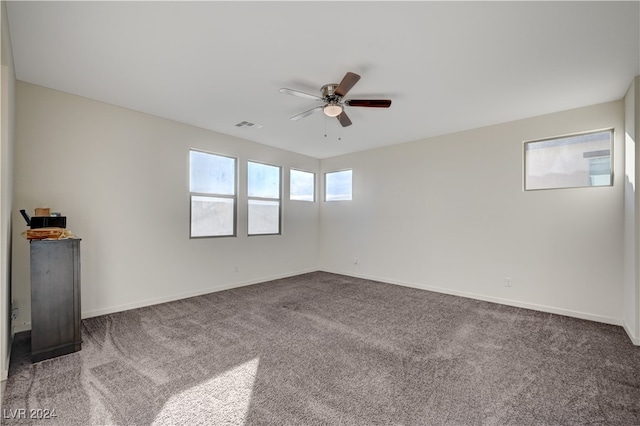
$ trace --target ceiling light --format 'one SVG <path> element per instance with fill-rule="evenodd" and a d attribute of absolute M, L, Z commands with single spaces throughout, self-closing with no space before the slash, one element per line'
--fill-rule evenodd
<path fill-rule="evenodd" d="M 325 115 L 329 116 L 330 117 L 335 117 L 339 115 L 343 112 L 343 109 L 341 105 L 337 104 L 327 104 L 324 108 L 323 110 Z"/>

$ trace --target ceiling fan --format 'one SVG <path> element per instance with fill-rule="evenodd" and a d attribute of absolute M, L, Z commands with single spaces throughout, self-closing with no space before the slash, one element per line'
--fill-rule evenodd
<path fill-rule="evenodd" d="M 336 117 L 342 126 L 346 127 L 352 124 L 344 109 L 345 106 L 356 107 L 383 108 L 389 108 L 391 104 L 391 100 L 385 99 L 343 99 L 349 91 L 358 81 L 361 77 L 357 74 L 348 71 L 339 84 L 326 84 L 320 88 L 321 96 L 314 95 L 287 88 L 280 88 L 279 92 L 299 97 L 316 100 L 325 103 L 290 118 L 290 120 L 295 121 L 322 110 L 326 116 L 332 117 Z"/>

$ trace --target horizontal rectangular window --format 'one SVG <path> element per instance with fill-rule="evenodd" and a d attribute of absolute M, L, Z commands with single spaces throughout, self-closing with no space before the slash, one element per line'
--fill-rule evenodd
<path fill-rule="evenodd" d="M 236 158 L 217 155 L 195 150 L 190 150 L 190 198 L 191 202 L 190 211 L 190 237 L 210 237 L 235 236 L 236 224 Z"/>
<path fill-rule="evenodd" d="M 290 169 L 290 200 L 305 201 L 315 201 L 315 174 L 310 172 L 300 171 L 302 170 Z"/>
<path fill-rule="evenodd" d="M 543 140 L 524 142 L 525 166 L 525 190 L 554 189 L 612 185 L 612 153 L 613 131 L 609 130 Z"/>
<path fill-rule="evenodd" d="M 352 200 L 352 170 L 342 170 L 344 171 L 331 172 L 325 173 L 325 200 L 328 201 Z"/>

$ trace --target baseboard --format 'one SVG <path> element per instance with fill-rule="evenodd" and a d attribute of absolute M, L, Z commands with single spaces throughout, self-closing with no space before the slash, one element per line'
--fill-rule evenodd
<path fill-rule="evenodd" d="M 88 318 L 115 313 L 148 306 L 175 301 L 188 298 L 216 292 L 265 282 L 317 271 L 317 269 L 310 269 L 273 276 L 226 284 L 221 286 L 212 287 L 190 292 L 182 293 L 165 297 L 149 299 L 111 307 L 86 311 L 82 311 L 82 318 Z M 30 330 L 30 325 L 26 330 Z"/>
<path fill-rule="evenodd" d="M 626 323 L 623 323 L 622 326 L 625 331 L 630 339 L 634 345 L 639 346 L 640 346 L 640 337 L 639 337 L 633 334 L 631 330 Z"/>
<path fill-rule="evenodd" d="M 361 274 L 346 273 L 338 271 L 333 271 L 326 269 L 322 269 L 323 271 L 333 273 L 398 285 L 446 294 L 480 300 L 510 306 L 528 309 L 587 320 L 609 324 L 611 325 L 622 326 L 621 319 L 587 313 L 560 308 L 517 301 L 513 300 L 500 298 L 473 293 L 460 291 L 417 283 L 407 282 L 380 277 L 369 276 Z"/>
<path fill-rule="evenodd" d="M 13 336 L 10 336 L 9 339 L 8 343 L 8 347 L 6 363 L 5 362 L 6 369 L 3 369 L 0 373 L 0 381 L 3 382 L 7 380 L 8 378 L 8 374 L 10 363 L 12 348 L 13 340 Z M 2 402 L 2 398 L 0 398 L 0 403 Z"/>
<path fill-rule="evenodd" d="M 213 287 L 159 298 L 155 298 L 117 306 L 82 312 L 82 318 L 88 318 L 174 301 L 230 289 L 236 288 L 318 271 L 326 272 L 387 283 L 473 299 L 544 312 L 571 317 L 619 326 L 622 326 L 634 345 L 640 345 L 640 338 L 634 335 L 621 319 L 560 308 L 517 301 L 439 287 L 361 274 L 346 273 L 341 271 L 335 271 L 328 269 L 310 269 L 280 275 L 227 284 L 222 286 Z M 30 330 L 30 323 L 13 325 L 13 333 Z M 6 372 L 0 372 L 1 376 L 6 378 Z"/>
<path fill-rule="evenodd" d="M 0 407 L 3 408 L 3 415 L 4 413 L 4 396 L 6 392 L 6 386 L 7 382 L 6 381 L 8 377 L 8 369 L 1 372 L 0 373 L 1 374 L 0 381 Z"/>

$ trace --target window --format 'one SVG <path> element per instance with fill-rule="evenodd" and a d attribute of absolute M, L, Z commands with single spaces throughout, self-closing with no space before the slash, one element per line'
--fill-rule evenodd
<path fill-rule="evenodd" d="M 190 237 L 199 237 L 235 236 L 236 225 L 235 221 L 236 201 L 236 159 L 229 157 L 207 153 L 200 151 L 190 150 L 190 195 L 191 204 Z"/>
<path fill-rule="evenodd" d="M 307 201 L 315 202 L 315 173 L 292 169 L 290 171 L 290 200 Z"/>
<path fill-rule="evenodd" d="M 280 167 L 253 162 L 248 162 L 248 178 L 247 182 L 248 194 L 248 235 L 261 235 L 280 234 L 280 201 L 281 187 L 280 183 L 281 169 Z"/>
<path fill-rule="evenodd" d="M 330 172 L 325 174 L 325 201 L 329 201 L 352 200 L 352 170 L 343 170 L 345 171 Z"/>
<path fill-rule="evenodd" d="M 613 134 L 612 130 L 603 131 L 537 141 L 525 142 L 524 146 L 525 164 L 525 190 L 530 190 L 598 186 L 612 186 L 612 173 L 611 158 Z"/>

